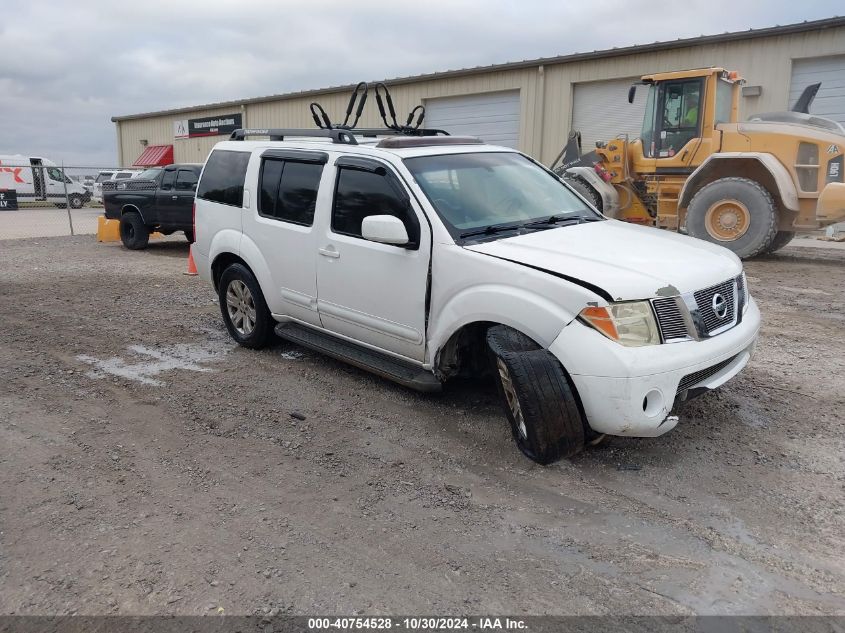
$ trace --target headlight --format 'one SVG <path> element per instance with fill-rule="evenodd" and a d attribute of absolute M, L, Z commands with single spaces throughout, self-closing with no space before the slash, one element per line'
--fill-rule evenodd
<path fill-rule="evenodd" d="M 645 301 L 633 302 L 613 303 L 606 307 L 587 307 L 580 313 L 579 318 L 609 338 L 623 345 L 632 347 L 659 344 L 660 340 L 658 328 L 649 302 Z"/>
<path fill-rule="evenodd" d="M 748 283 L 745 271 L 743 271 L 741 277 L 742 277 L 743 305 L 742 312 L 744 315 L 749 306 L 750 292 L 749 294 Z"/>

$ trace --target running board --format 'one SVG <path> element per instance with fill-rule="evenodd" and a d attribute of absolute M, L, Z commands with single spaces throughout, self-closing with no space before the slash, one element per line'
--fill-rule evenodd
<path fill-rule="evenodd" d="M 416 365 L 364 347 L 295 323 L 279 323 L 274 332 L 281 338 L 355 366 L 412 389 L 423 392 L 435 392 L 441 390 L 442 384 L 433 374 Z"/>

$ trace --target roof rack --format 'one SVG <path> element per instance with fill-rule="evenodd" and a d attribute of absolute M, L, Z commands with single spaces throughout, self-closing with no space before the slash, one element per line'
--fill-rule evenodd
<path fill-rule="evenodd" d="M 449 136 L 448 132 L 438 129 L 431 129 L 419 128 L 403 130 L 399 130 L 388 128 L 326 129 L 300 129 L 278 128 L 250 128 L 233 130 L 229 140 L 241 141 L 250 136 L 267 136 L 273 141 L 283 141 L 285 136 L 327 138 L 336 144 L 358 145 L 356 136 L 375 137 L 380 136 Z"/>

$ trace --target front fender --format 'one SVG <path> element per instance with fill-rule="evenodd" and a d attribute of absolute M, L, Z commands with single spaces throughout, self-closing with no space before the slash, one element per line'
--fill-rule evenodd
<path fill-rule="evenodd" d="M 696 191 L 705 184 L 721 177 L 743 175 L 739 161 L 755 161 L 771 176 L 771 183 L 760 183 L 773 185 L 784 208 L 795 212 L 799 211 L 799 204 L 797 190 L 794 182 L 788 170 L 774 155 L 763 152 L 722 152 L 712 154 L 691 174 L 684 184 L 679 196 L 678 209 L 687 208 Z"/>
<path fill-rule="evenodd" d="M 490 283 L 468 288 L 453 296 L 443 307 L 429 325 L 428 342 L 428 361 L 433 364 L 439 351 L 453 335 L 466 325 L 479 322 L 491 322 L 509 326 L 528 336 L 544 347 L 549 347 L 564 327 L 574 319 L 576 314 L 549 300 L 531 291 L 509 285 Z"/>

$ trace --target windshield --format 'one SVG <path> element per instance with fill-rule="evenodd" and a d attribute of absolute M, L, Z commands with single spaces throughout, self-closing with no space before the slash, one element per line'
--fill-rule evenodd
<path fill-rule="evenodd" d="M 113 174 L 113 172 L 100 172 L 96 178 L 95 182 L 100 183 L 101 183 L 107 180 L 110 180 Z"/>
<path fill-rule="evenodd" d="M 136 178 L 143 179 L 154 180 L 158 178 L 162 171 L 162 168 L 153 168 L 142 171 Z"/>
<path fill-rule="evenodd" d="M 419 157 L 405 159 L 405 163 L 454 238 L 463 238 L 478 234 L 505 233 L 508 229 L 519 230 L 533 224 L 531 231 L 565 224 L 603 219 L 600 215 L 591 209 L 554 175 L 520 154 L 508 152 L 483 152 Z"/>

